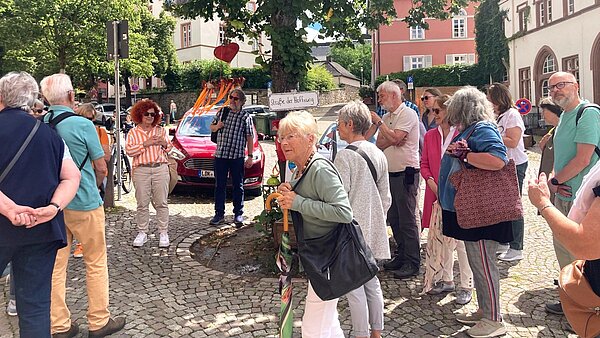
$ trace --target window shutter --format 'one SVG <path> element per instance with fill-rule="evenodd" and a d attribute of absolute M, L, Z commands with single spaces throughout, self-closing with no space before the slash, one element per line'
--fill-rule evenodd
<path fill-rule="evenodd" d="M 411 67 L 410 62 L 410 56 L 405 56 L 404 55 L 403 60 L 404 65 L 403 70 L 406 71 L 410 70 Z"/>
<path fill-rule="evenodd" d="M 471 53 L 472 54 L 468 54 L 467 63 L 470 64 L 474 64 L 475 62 L 475 54 Z"/>
<path fill-rule="evenodd" d="M 425 55 L 424 58 L 424 66 L 425 68 L 433 66 L 432 65 L 432 55 Z"/>
<path fill-rule="evenodd" d="M 453 54 L 446 54 L 446 64 L 449 65 L 453 65 Z"/>

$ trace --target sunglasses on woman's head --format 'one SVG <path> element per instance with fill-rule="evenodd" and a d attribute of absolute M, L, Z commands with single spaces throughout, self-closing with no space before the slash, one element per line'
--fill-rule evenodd
<path fill-rule="evenodd" d="M 155 112 L 146 112 L 145 111 L 144 116 L 150 116 L 154 117 L 156 114 Z"/>

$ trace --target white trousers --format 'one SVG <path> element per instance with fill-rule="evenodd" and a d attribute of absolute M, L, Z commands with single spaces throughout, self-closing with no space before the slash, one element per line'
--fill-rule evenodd
<path fill-rule="evenodd" d="M 309 281 L 305 305 L 304 313 L 302 321 L 302 338 L 334 338 L 345 337 L 339 322 L 337 307 L 338 299 L 326 301 L 321 300 L 315 292 Z"/>

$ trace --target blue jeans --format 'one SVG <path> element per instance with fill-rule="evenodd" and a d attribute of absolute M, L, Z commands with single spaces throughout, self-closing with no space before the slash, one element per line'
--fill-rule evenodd
<path fill-rule="evenodd" d="M 522 250 L 524 241 L 524 219 L 522 218 L 512 222 L 512 226 L 514 239 L 510 244 L 510 248 L 517 250 Z M 517 175 L 519 187 L 519 193 L 522 194 L 522 189 L 526 172 L 528 166 L 528 162 L 524 163 L 516 166 Z"/>
<path fill-rule="evenodd" d="M 37 337 L 51 337 L 50 330 L 50 311 L 51 279 L 57 251 L 61 245 L 59 241 L 54 242 L 37 244 L 24 246 L 0 247 L 0 270 L 4 269 L 7 264 L 11 261 L 12 271 L 11 279 L 14 279 L 16 287 L 15 289 L 17 308 L 19 315 L 20 338 Z"/>
<path fill-rule="evenodd" d="M 237 159 L 229 159 L 215 158 L 215 177 L 216 181 L 215 190 L 215 216 L 224 216 L 225 212 L 225 203 L 227 183 L 228 173 L 231 178 L 232 185 L 233 207 L 233 211 L 234 215 L 243 215 L 244 195 L 243 183 L 244 171 L 244 157 Z"/>

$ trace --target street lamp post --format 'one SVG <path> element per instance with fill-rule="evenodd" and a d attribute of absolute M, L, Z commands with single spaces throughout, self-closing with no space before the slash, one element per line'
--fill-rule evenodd
<path fill-rule="evenodd" d="M 361 73 L 361 78 L 360 85 L 362 86 L 364 82 L 363 79 L 364 79 L 363 72 L 363 68 L 361 65 L 360 69 Z"/>

